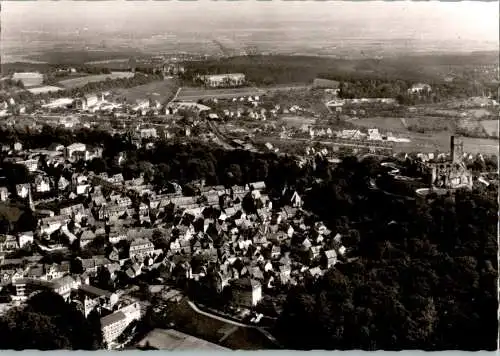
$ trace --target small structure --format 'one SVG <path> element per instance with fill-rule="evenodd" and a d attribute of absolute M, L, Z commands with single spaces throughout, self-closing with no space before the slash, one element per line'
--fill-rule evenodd
<path fill-rule="evenodd" d="M 245 75 L 241 73 L 227 73 L 229 74 L 206 75 L 201 77 L 202 81 L 209 87 L 226 87 L 239 86 L 245 84 Z"/>
<path fill-rule="evenodd" d="M 253 279 L 247 278 L 241 278 L 231 283 L 232 297 L 235 304 L 248 307 L 252 307 L 256 305 L 262 298 L 262 288 L 261 283 Z"/>

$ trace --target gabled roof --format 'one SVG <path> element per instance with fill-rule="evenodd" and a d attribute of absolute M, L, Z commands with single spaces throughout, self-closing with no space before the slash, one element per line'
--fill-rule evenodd
<path fill-rule="evenodd" d="M 337 254 L 335 250 L 327 250 L 326 252 L 325 250 L 325 255 L 327 259 L 333 259 L 337 257 Z"/>
<path fill-rule="evenodd" d="M 241 278 L 236 280 L 231 283 L 233 287 L 240 289 L 249 290 L 253 290 L 260 287 L 261 283 L 256 280 L 249 278 Z"/>
<path fill-rule="evenodd" d="M 113 294 L 111 292 L 104 290 L 87 284 L 83 284 L 79 286 L 79 290 L 83 291 L 84 293 L 89 294 L 100 297 L 101 296 L 109 297 Z"/>
<path fill-rule="evenodd" d="M 116 323 L 124 319 L 126 319 L 126 315 L 121 311 L 119 311 L 112 314 L 106 316 L 100 319 L 101 327 L 104 328 L 111 325 Z"/>

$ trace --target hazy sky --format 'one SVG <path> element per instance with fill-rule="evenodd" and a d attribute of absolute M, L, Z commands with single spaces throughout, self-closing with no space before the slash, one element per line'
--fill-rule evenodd
<path fill-rule="evenodd" d="M 464 41 L 464 47 L 467 41 L 491 42 L 494 50 L 498 42 L 499 12 L 497 2 L 466 1 L 462 2 L 342 2 L 334 1 L 320 2 L 314 1 L 288 2 L 275 0 L 266 2 L 253 0 L 241 1 L 134 1 L 65 1 L 3 1 L 1 15 L 2 37 L 12 39 L 22 35 L 26 39 L 32 31 L 45 31 L 54 36 L 66 36 L 71 33 L 80 32 L 88 35 L 117 32 L 121 34 L 141 37 L 172 32 L 197 32 L 206 35 L 219 30 L 259 31 L 279 28 L 284 31 L 298 31 L 305 29 L 318 32 L 318 36 L 337 38 L 368 38 L 384 40 L 399 39 L 412 39 L 444 41 Z"/>

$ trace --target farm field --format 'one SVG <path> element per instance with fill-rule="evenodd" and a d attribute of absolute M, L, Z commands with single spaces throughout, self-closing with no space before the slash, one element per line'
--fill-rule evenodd
<path fill-rule="evenodd" d="M 304 125 L 310 125 L 314 124 L 316 120 L 314 118 L 310 118 L 301 116 L 284 116 L 280 118 L 282 119 L 281 120 L 286 126 L 299 128 L 303 126 Z"/>
<path fill-rule="evenodd" d="M 30 93 L 37 95 L 38 94 L 51 92 L 55 92 L 59 91 L 64 90 L 63 88 L 55 86 L 44 86 L 40 87 L 35 87 L 27 89 Z"/>
<path fill-rule="evenodd" d="M 349 122 L 357 126 L 368 128 L 378 128 L 381 130 L 385 131 L 404 132 L 408 132 L 401 118 L 393 117 L 372 117 L 368 118 L 361 118 L 357 119 L 349 120 Z"/>
<path fill-rule="evenodd" d="M 112 72 L 109 74 L 92 75 L 88 76 L 75 78 L 63 80 L 58 83 L 68 89 L 74 88 L 81 87 L 89 83 L 98 82 L 104 81 L 109 78 L 110 79 L 130 78 L 134 76 L 134 73 L 130 72 Z"/>
<path fill-rule="evenodd" d="M 252 87 L 246 88 L 234 88 L 214 89 L 194 88 L 190 88 L 186 87 L 182 88 L 176 99 L 185 101 L 194 100 L 214 98 L 224 99 L 225 98 L 235 98 L 245 96 L 250 96 L 261 95 L 265 93 L 265 91 L 261 89 Z"/>
<path fill-rule="evenodd" d="M 171 79 L 167 79 L 165 80 L 161 80 L 138 86 L 130 88 L 113 89 L 113 91 L 122 96 L 124 96 L 127 102 L 136 102 L 137 100 L 150 98 L 162 102 L 170 100 L 174 95 L 178 87 L 176 81 Z"/>
<path fill-rule="evenodd" d="M 25 87 L 32 87 L 39 86 L 42 84 L 43 80 L 43 74 L 35 72 L 21 72 L 19 73 L 15 73 L 12 78 L 14 80 L 19 80 L 22 82 Z"/>
<path fill-rule="evenodd" d="M 482 120 L 484 121 L 480 121 L 480 123 L 488 135 L 494 137 L 498 137 L 499 135 L 499 120 Z"/>

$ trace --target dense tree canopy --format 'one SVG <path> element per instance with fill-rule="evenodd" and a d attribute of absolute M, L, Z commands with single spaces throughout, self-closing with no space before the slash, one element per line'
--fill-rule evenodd
<path fill-rule="evenodd" d="M 355 262 L 339 264 L 315 284 L 295 287 L 289 294 L 276 331 L 290 348 L 307 349 L 384 349 L 388 350 L 411 349 L 446 350 L 450 349 L 473 350 L 492 350 L 496 348 L 497 326 L 496 309 L 497 248 L 496 237 L 497 216 L 496 187 L 489 190 L 459 191 L 453 196 L 444 196 L 428 202 L 400 199 L 363 188 L 363 182 L 373 167 L 373 162 L 358 162 L 346 159 L 331 173 L 332 178 L 317 185 L 307 195 L 307 205 L 335 230 L 344 233 L 344 245 L 354 248 L 359 258 Z"/>
<path fill-rule="evenodd" d="M 10 309 L 0 319 L 0 331 L 2 335 L 0 339 L 0 348 L 19 350 L 28 349 L 51 350 L 57 349 L 90 350 L 96 350 L 102 346 L 102 336 L 100 330 L 99 319 L 91 316 L 87 319 L 72 305 L 65 302 L 61 296 L 52 292 L 40 292 L 29 299 L 26 306 Z"/>

